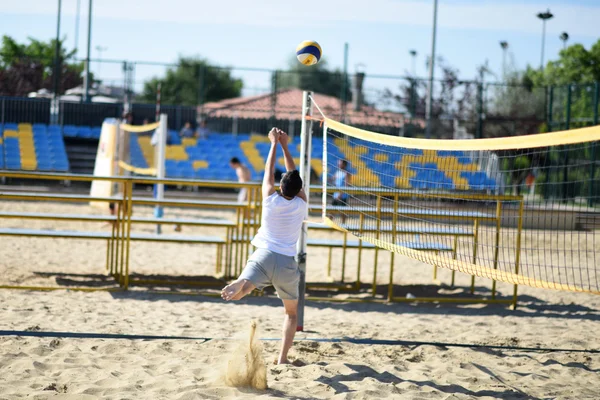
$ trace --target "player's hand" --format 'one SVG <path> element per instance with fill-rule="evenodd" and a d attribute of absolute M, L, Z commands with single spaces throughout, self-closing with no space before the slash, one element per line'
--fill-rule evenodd
<path fill-rule="evenodd" d="M 272 144 L 276 144 L 279 140 L 280 134 L 280 130 L 276 128 L 272 128 L 269 133 L 268 136 Z"/>
<path fill-rule="evenodd" d="M 280 133 L 279 140 L 282 146 L 287 146 L 289 141 L 289 137 L 285 131 L 280 130 Z"/>

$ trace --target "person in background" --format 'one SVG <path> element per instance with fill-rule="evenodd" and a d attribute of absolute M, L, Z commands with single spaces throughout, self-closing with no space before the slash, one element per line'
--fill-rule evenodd
<path fill-rule="evenodd" d="M 251 181 L 251 173 L 249 169 L 244 165 L 241 162 L 238 157 L 234 157 L 230 159 L 230 167 L 234 169 L 238 178 L 238 182 L 243 183 Z M 241 203 L 245 202 L 247 199 L 247 188 L 241 188 L 238 194 L 238 202 Z"/>
<path fill-rule="evenodd" d="M 208 135 L 210 132 L 206 125 L 206 121 L 204 120 L 203 119 L 197 129 L 196 136 L 199 139 L 203 140 L 207 139 Z"/>
<path fill-rule="evenodd" d="M 348 161 L 341 158 L 338 162 L 338 169 L 334 174 L 332 178 L 334 186 L 339 189 L 349 187 L 351 179 L 351 174 L 348 170 Z M 341 191 L 336 191 L 333 195 L 332 206 L 346 206 L 348 201 L 349 195 Z M 343 224 L 346 220 L 346 214 L 342 213 L 341 218 Z"/>
<path fill-rule="evenodd" d="M 185 124 L 181 131 L 180 130 L 179 136 L 183 138 L 193 138 L 194 136 L 194 131 L 190 122 L 189 121 L 185 123 Z"/>

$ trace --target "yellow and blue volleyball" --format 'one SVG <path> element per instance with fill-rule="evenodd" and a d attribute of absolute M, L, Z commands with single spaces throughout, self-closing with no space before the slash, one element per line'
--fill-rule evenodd
<path fill-rule="evenodd" d="M 322 54 L 322 50 L 319 44 L 315 41 L 308 40 L 302 42 L 297 46 L 296 53 L 298 60 L 303 64 L 308 66 L 313 65 L 318 63 L 320 59 Z"/>

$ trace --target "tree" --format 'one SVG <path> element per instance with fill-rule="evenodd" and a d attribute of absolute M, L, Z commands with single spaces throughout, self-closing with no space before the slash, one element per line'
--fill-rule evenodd
<path fill-rule="evenodd" d="M 449 137 L 448 133 L 452 131 L 451 126 L 444 126 L 443 119 L 448 120 L 457 119 L 462 122 L 466 120 L 473 120 L 476 108 L 474 90 L 475 86 L 473 82 L 465 82 L 458 79 L 459 70 L 449 65 L 442 57 L 438 57 L 436 61 L 437 66 L 442 72 L 442 78 L 434 83 L 431 118 L 433 122 L 433 137 Z M 427 81 L 411 77 L 401 83 L 397 93 L 392 89 L 384 89 L 380 94 L 380 98 L 378 103 L 399 106 L 406 109 L 409 116 L 414 119 L 415 126 L 408 126 L 407 135 L 414 135 L 415 129 L 423 130 L 424 126 L 423 122 L 426 114 Z"/>
<path fill-rule="evenodd" d="M 570 106 L 571 128 L 586 125 L 594 114 L 593 97 L 594 99 L 595 82 L 600 82 L 600 38 L 588 51 L 582 44 L 574 44 L 560 51 L 558 60 L 550 60 L 542 71 L 528 66 L 522 77 L 522 83 L 531 90 L 552 87 L 552 104 L 550 117 L 558 126 L 553 129 L 566 129 L 566 115 L 569 90 L 571 99 Z"/>
<path fill-rule="evenodd" d="M 11 96 L 25 96 L 29 93 L 43 88 L 53 91 L 54 87 L 55 60 L 54 60 L 56 40 L 43 42 L 29 37 L 29 43 L 22 44 L 18 43 L 12 38 L 8 36 L 3 36 L 0 51 L 0 94 Z M 59 41 L 59 61 L 61 68 L 60 72 L 59 93 L 82 84 L 83 80 L 82 74 L 84 68 L 83 63 L 73 62 L 75 51 L 67 51 L 64 46 L 64 39 Z"/>
<path fill-rule="evenodd" d="M 332 71 L 328 70 L 326 61 L 322 60 L 318 64 L 310 66 L 306 66 L 298 62 L 295 56 L 289 63 L 290 67 L 288 71 L 277 71 L 277 80 L 276 78 L 277 89 L 294 88 L 313 91 L 317 93 L 333 96 L 339 98 L 342 93 L 342 88 L 345 79 L 346 100 L 350 102 L 351 96 L 351 88 L 348 77 L 344 77 L 344 73 L 337 69 Z"/>
<path fill-rule="evenodd" d="M 147 102 L 155 102 L 157 86 L 161 83 L 161 103 L 169 104 L 194 106 L 202 102 L 216 101 L 240 96 L 243 83 L 241 79 L 233 78 L 229 69 L 211 66 L 206 60 L 195 58 L 188 58 L 182 57 L 175 68 L 169 68 L 163 78 L 154 77 L 145 83 L 140 99 Z M 200 88 L 201 82 L 204 87 Z"/>

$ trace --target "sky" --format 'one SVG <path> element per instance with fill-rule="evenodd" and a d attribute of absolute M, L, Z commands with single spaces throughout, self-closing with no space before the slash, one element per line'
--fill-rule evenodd
<path fill-rule="evenodd" d="M 431 50 L 433 11 L 433 0 L 304 0 L 300 2 L 280 0 L 220 0 L 211 2 L 194 0 L 94 0 L 92 12 L 91 58 L 168 63 L 174 63 L 179 56 L 202 56 L 216 65 L 268 69 L 286 69 L 298 43 L 308 39 L 317 40 L 323 49 L 323 58 L 330 67 L 342 69 L 344 61 L 344 43 L 349 44 L 348 67 L 350 74 L 359 68 L 368 74 L 364 85 L 376 87 L 396 85 L 396 79 L 369 78 L 369 75 L 409 75 L 412 71 L 410 49 L 417 50 L 416 75 L 423 77 L 427 76 L 425 61 Z M 569 44 L 580 43 L 588 48 L 600 38 L 600 0 L 439 0 L 436 54 L 458 69 L 460 79 L 474 79 L 477 73 L 477 67 L 487 61 L 492 72 L 486 79 L 500 80 L 502 72 L 502 51 L 498 42 L 507 41 L 510 64 L 519 69 L 540 64 L 542 25 L 536 14 L 549 8 L 555 17 L 547 22 L 545 59 L 555 59 L 563 45 L 558 36 L 565 30 L 570 36 Z M 23 42 L 29 37 L 47 41 L 56 36 L 58 0 L 0 0 L 0 35 L 8 35 Z M 62 0 L 61 34 L 69 48 L 78 48 L 78 57 L 85 57 L 87 36 L 88 0 L 80 0 L 79 30 L 76 36 L 76 12 L 78 0 Z M 267 91 L 270 85 L 270 72 L 251 72 L 233 69 L 233 74 L 244 79 L 245 95 Z M 107 83 L 122 84 L 121 64 L 92 63 L 92 71 Z M 137 65 L 135 72 L 135 88 L 141 90 L 144 80 L 164 73 L 165 67 Z"/>

